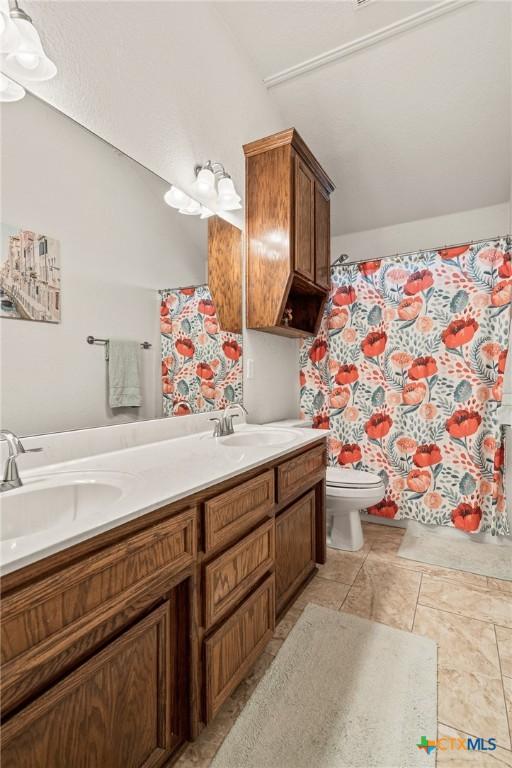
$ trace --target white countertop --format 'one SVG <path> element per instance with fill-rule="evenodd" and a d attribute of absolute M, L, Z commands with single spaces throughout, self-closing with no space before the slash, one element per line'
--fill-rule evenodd
<path fill-rule="evenodd" d="M 31 534 L 3 540 L 0 545 L 0 575 L 6 574 L 161 507 L 292 452 L 327 436 L 325 431 L 303 428 L 286 430 L 292 441 L 282 444 L 242 447 L 229 446 L 207 433 L 200 433 L 46 466 L 20 473 L 24 487 L 0 495 L 0 526 L 2 522 L 2 504 L 11 496 L 25 494 L 25 499 L 31 486 L 42 481 L 51 485 L 63 484 L 74 477 L 90 477 L 90 484 L 109 483 L 113 477 L 120 488 L 120 496 L 113 501 L 99 501 L 97 507 L 74 519 L 67 515 L 57 526 L 52 519 L 52 509 L 41 509 L 43 527 Z M 235 432 L 244 432 L 271 429 L 267 426 L 244 425 L 237 428 Z"/>

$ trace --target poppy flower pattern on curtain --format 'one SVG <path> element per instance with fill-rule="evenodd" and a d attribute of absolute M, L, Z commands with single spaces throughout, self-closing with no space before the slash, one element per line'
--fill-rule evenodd
<path fill-rule="evenodd" d="M 242 402 L 242 335 L 224 332 L 220 329 L 215 307 L 208 286 L 203 286 L 164 290 L 160 291 L 160 321 L 161 331 L 163 416 L 186 415 L 221 409 L 229 403 Z"/>
<path fill-rule="evenodd" d="M 336 267 L 332 272 L 331 293 L 318 337 L 304 341 L 301 348 L 301 416 L 313 419 L 314 427 L 330 428 L 329 465 L 356 468 L 379 473 L 388 488 L 384 499 L 367 512 L 390 518 L 411 518 L 427 524 L 452 526 L 466 532 L 510 533 L 504 498 L 504 450 L 497 412 L 501 399 L 509 333 L 512 292 L 511 244 L 508 238 L 434 251 L 423 251 L 407 256 Z"/>

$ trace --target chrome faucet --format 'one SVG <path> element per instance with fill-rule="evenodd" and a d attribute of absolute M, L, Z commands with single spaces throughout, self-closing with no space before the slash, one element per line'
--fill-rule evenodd
<path fill-rule="evenodd" d="M 238 408 L 247 414 L 248 412 L 246 408 L 240 403 L 230 403 L 225 408 L 221 417 L 214 417 L 209 420 L 216 422 L 213 435 L 215 437 L 227 436 L 234 433 L 233 423 L 232 420 L 240 414 L 229 414 L 229 409 Z"/>
<path fill-rule="evenodd" d="M 2 482 L 0 484 L 0 492 L 4 492 L 10 490 L 21 487 L 23 484 L 19 475 L 16 459 L 21 454 L 26 453 L 39 452 L 43 450 L 42 448 L 25 449 L 20 439 L 10 430 L 4 429 L 0 431 L 0 440 L 5 440 L 8 444 L 9 454 L 4 467 Z"/>

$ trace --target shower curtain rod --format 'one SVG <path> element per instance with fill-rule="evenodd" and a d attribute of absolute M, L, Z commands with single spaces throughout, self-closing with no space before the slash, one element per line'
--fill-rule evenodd
<path fill-rule="evenodd" d="M 412 251 L 401 253 L 389 254 L 385 256 L 368 259 L 364 259 L 351 262 L 349 265 L 358 263 L 362 263 L 365 261 L 380 261 L 388 259 L 404 258 L 419 253 L 430 251 L 437 251 L 445 249 L 459 247 L 465 245 L 469 246 L 479 242 L 504 239 L 506 239 L 510 243 L 511 237 L 508 233 L 507 235 L 501 235 L 485 238 L 479 238 L 475 240 L 465 241 L 460 243 L 448 245 L 447 244 L 432 248 L 417 249 Z M 341 254 L 331 265 L 331 269 L 336 266 L 342 265 L 351 257 L 347 254 Z"/>

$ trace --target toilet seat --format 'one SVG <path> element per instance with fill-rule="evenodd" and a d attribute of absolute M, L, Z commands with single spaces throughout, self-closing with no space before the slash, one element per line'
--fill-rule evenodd
<path fill-rule="evenodd" d="M 382 480 L 379 475 L 364 471 L 351 469 L 344 469 L 340 467 L 327 468 L 326 477 L 326 483 L 328 487 L 335 488 L 343 488 L 357 490 L 374 489 L 382 485 Z"/>

